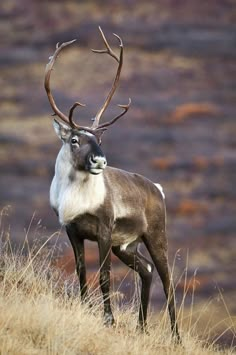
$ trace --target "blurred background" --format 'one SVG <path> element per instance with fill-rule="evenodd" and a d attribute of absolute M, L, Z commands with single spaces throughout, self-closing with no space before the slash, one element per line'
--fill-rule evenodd
<path fill-rule="evenodd" d="M 170 265 L 175 261 L 175 273 L 177 281 L 187 266 L 188 272 L 185 279 L 198 301 L 213 299 L 222 292 L 230 313 L 235 315 L 236 231 L 236 154 L 236 4 L 234 0 L 150 0 L 146 1 L 124 0 L 101 1 L 45 0 L 6 0 L 0 4 L 0 115 L 0 205 L 2 212 L 2 229 L 10 228 L 11 238 L 15 244 L 23 241 L 27 232 L 30 241 L 46 237 L 60 229 L 57 219 L 49 205 L 48 193 L 54 170 L 55 159 L 60 145 L 52 127 L 51 111 L 43 85 L 45 66 L 57 43 L 77 38 L 77 42 L 64 51 L 58 60 L 50 82 L 57 103 L 63 112 L 67 113 L 72 104 L 77 100 L 87 105 L 76 113 L 78 122 L 88 125 L 102 103 L 111 85 L 117 67 L 109 56 L 91 53 L 90 48 L 100 49 L 103 45 L 98 29 L 101 26 L 114 50 L 117 50 L 117 41 L 111 33 L 116 32 L 122 37 L 125 48 L 123 69 L 119 88 L 103 120 L 114 116 L 118 111 L 116 104 L 126 104 L 132 97 L 132 105 L 126 116 L 118 122 L 104 135 L 103 146 L 109 165 L 139 173 L 162 185 L 166 194 Z M 56 263 L 69 274 L 74 269 L 73 256 L 64 230 L 61 230 L 57 243 L 61 255 Z M 113 262 L 115 283 L 123 281 L 122 286 L 129 294 L 131 273 L 123 280 L 128 270 L 114 258 Z M 97 246 L 88 243 L 86 255 L 91 272 L 97 269 Z M 162 305 L 164 298 L 159 279 L 155 278 L 158 287 L 153 287 L 152 300 L 154 305 Z M 177 290 L 181 293 L 184 286 L 180 280 Z"/>

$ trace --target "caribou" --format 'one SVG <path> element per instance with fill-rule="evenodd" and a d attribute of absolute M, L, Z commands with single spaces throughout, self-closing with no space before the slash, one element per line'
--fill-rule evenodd
<path fill-rule="evenodd" d="M 147 312 L 154 265 L 161 279 L 166 297 L 173 337 L 180 341 L 177 323 L 177 318 L 173 285 L 168 264 L 167 250 L 165 197 L 161 185 L 157 184 L 138 174 L 107 166 L 107 161 L 101 146 L 101 139 L 104 132 L 127 112 L 131 103 L 130 98 L 127 105 L 118 105 L 122 111 L 109 121 L 104 123 L 100 123 L 101 117 L 107 108 L 117 88 L 123 64 L 123 41 L 118 35 L 114 34 L 119 43 L 119 56 L 113 51 L 100 27 L 99 28 L 106 49 L 99 50 L 91 49 L 94 53 L 107 54 L 117 62 L 117 71 L 111 88 L 103 104 L 97 113 L 90 127 L 78 125 L 73 119 L 73 114 L 76 107 L 85 106 L 77 101 L 71 108 L 68 115 L 64 114 L 57 106 L 50 89 L 50 81 L 51 73 L 57 58 L 62 49 L 72 44 L 76 40 L 58 44 L 46 67 L 44 83 L 49 102 L 54 113 L 58 118 L 53 120 L 54 130 L 63 143 L 56 160 L 55 172 L 50 189 L 50 204 L 58 216 L 60 224 L 65 227 L 74 252 L 76 268 L 80 283 L 81 300 L 86 300 L 88 296 L 84 250 L 84 239 L 97 242 L 99 251 L 100 273 L 100 285 L 103 297 L 104 309 L 104 324 L 113 326 L 114 320 L 110 300 L 110 285 L 111 251 L 129 267 L 137 272 L 141 279 L 141 290 L 139 314 L 139 325 L 142 330 L 146 330 L 147 320 Z M 151 257 L 152 262 L 145 257 L 138 248 L 141 244 L 145 245 Z"/>

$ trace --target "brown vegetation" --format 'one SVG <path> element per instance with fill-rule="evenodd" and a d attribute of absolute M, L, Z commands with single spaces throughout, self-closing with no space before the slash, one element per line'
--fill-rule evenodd
<path fill-rule="evenodd" d="M 218 107 L 214 104 L 210 103 L 188 103 L 177 106 L 173 113 L 172 113 L 168 119 L 168 122 L 177 124 L 193 118 L 199 119 L 200 118 L 206 118 L 212 117 L 219 116 L 220 112 Z"/>
<path fill-rule="evenodd" d="M 174 157 L 161 157 L 159 158 L 155 158 L 151 160 L 151 166 L 154 168 L 162 170 L 167 170 L 176 166 L 177 162 L 176 158 Z"/>
<path fill-rule="evenodd" d="M 178 215 L 191 216 L 195 214 L 200 214 L 205 213 L 209 210 L 208 209 L 206 202 L 202 201 L 196 201 L 188 199 L 184 199 L 186 200 L 181 200 L 179 204 L 176 208 L 176 214 Z"/>
<path fill-rule="evenodd" d="M 220 168 L 221 167 L 224 165 L 224 158 L 221 156 L 216 156 L 211 158 L 203 156 L 197 156 L 193 158 L 193 162 L 194 166 L 198 168 L 203 170 L 208 168 L 211 167 L 211 168 L 216 167 Z"/>

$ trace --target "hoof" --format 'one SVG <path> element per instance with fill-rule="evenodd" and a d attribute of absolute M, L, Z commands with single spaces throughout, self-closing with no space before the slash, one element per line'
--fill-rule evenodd
<path fill-rule="evenodd" d="M 175 334 L 174 338 L 175 344 L 180 345 L 182 345 L 182 341 L 180 335 L 179 334 Z"/>
<path fill-rule="evenodd" d="M 104 325 L 108 327 L 111 326 L 113 326 L 115 323 L 114 318 L 112 314 L 105 314 L 104 317 Z"/>
<path fill-rule="evenodd" d="M 172 336 L 175 344 L 178 345 L 182 345 L 182 340 L 178 332 L 178 331 L 174 333 L 173 332 Z"/>
<path fill-rule="evenodd" d="M 90 296 L 88 295 L 90 294 L 85 293 L 87 294 L 82 295 L 81 298 L 81 303 L 88 306 L 90 308 L 94 307 L 93 306 L 93 303 Z"/>
<path fill-rule="evenodd" d="M 148 335 L 150 335 L 149 331 L 147 329 L 147 323 L 139 322 L 137 325 L 136 330 L 139 332 L 144 333 Z"/>

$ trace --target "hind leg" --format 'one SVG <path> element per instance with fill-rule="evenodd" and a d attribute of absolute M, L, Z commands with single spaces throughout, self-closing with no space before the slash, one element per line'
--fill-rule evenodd
<path fill-rule="evenodd" d="M 142 329 L 145 329 L 146 323 L 148 304 L 149 303 L 150 289 L 152 280 L 153 266 L 142 254 L 138 252 L 137 248 L 138 244 L 136 243 L 132 243 L 126 248 L 119 246 L 112 247 L 113 253 L 123 262 L 138 273 L 141 279 L 142 286 L 141 287 L 141 300 L 139 314 L 139 323 Z"/>
<path fill-rule="evenodd" d="M 146 236 L 144 240 L 146 246 L 150 254 L 155 265 L 162 282 L 167 301 L 168 309 L 170 317 L 172 334 L 176 338 L 177 342 L 181 342 L 178 329 L 176 318 L 176 312 L 175 297 L 173 283 L 171 279 L 170 274 L 168 263 L 167 252 L 167 243 L 164 228 L 159 234 L 158 238 L 156 237 L 157 233 L 155 233 L 155 237 L 152 235 Z"/>

